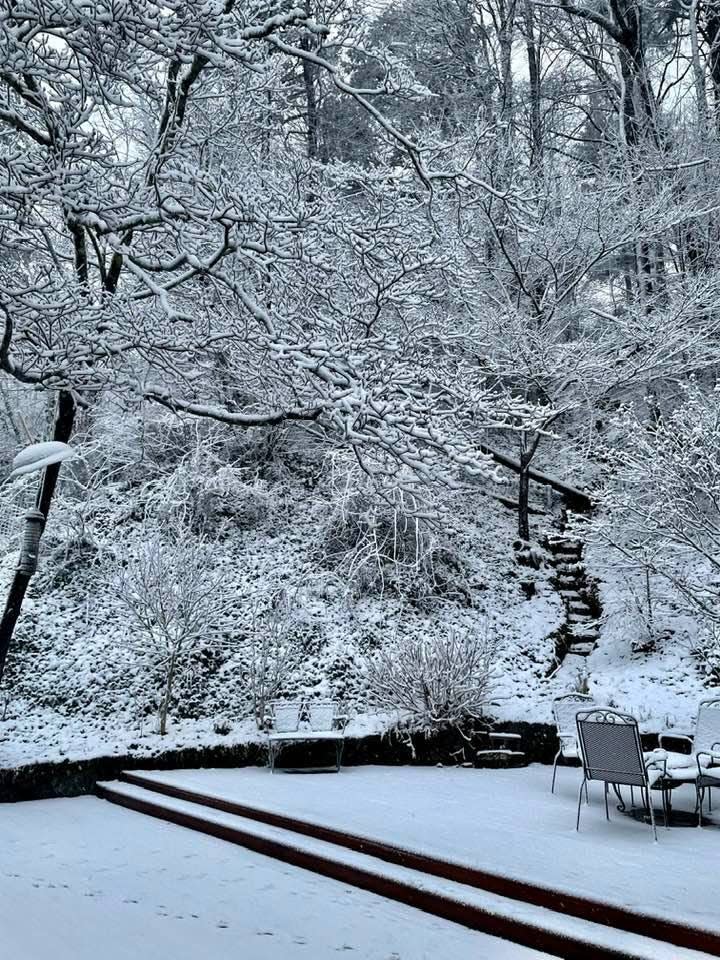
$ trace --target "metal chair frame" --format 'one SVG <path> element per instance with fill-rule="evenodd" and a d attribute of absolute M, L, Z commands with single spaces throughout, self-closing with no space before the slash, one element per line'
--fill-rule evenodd
<path fill-rule="evenodd" d="M 657 841 L 656 825 L 650 790 L 651 784 L 648 772 L 651 768 L 659 770 L 661 777 L 665 771 L 664 761 L 656 757 L 644 759 L 637 721 L 633 716 L 606 708 L 592 708 L 577 713 L 576 721 L 583 771 L 583 777 L 578 796 L 576 830 L 579 830 L 583 788 L 587 791 L 587 783 L 592 780 L 603 782 L 606 817 L 609 822 L 608 788 L 612 787 L 620 802 L 619 809 L 626 809 L 619 788 L 623 785 L 639 787 L 649 813 L 653 839 Z M 665 812 L 665 795 L 663 791 L 663 808 Z"/>
<path fill-rule="evenodd" d="M 558 697 L 553 700 L 553 716 L 557 729 L 557 735 L 559 743 L 559 748 L 554 758 L 551 791 L 554 795 L 556 775 L 559 758 L 567 755 L 568 747 L 575 747 L 576 752 L 575 757 L 580 760 L 580 751 L 578 743 L 575 721 L 575 715 L 578 709 L 588 709 L 596 703 L 591 695 L 573 692 Z M 564 706 L 577 703 L 577 709 L 572 712 L 572 729 L 567 729 L 569 710 L 565 711 Z"/>
<path fill-rule="evenodd" d="M 347 715 L 338 712 L 338 702 L 329 699 L 321 700 L 296 699 L 296 700 L 277 700 L 269 703 L 270 712 L 265 715 L 266 726 L 270 727 L 274 726 L 277 707 L 290 707 L 292 711 L 297 710 L 297 721 L 290 729 L 268 733 L 269 766 L 272 773 L 275 771 L 277 758 L 284 747 L 295 742 L 318 740 L 326 740 L 334 743 L 336 758 L 335 771 L 340 772 L 345 736 L 345 730 L 348 720 Z M 303 716 L 307 716 L 309 729 L 300 726 Z"/>
<path fill-rule="evenodd" d="M 698 772 L 695 779 L 696 797 L 696 812 L 698 816 L 698 825 L 702 825 L 702 809 L 706 791 L 708 796 L 708 810 L 712 812 L 712 788 L 720 787 L 720 777 L 706 775 L 706 768 L 720 764 L 720 697 L 701 701 L 699 705 L 693 737 L 668 731 L 661 734 L 658 739 L 660 747 L 664 747 L 664 740 L 684 741 L 689 745 L 688 766 L 695 760 Z M 671 790 L 693 780 L 673 779 L 673 770 L 671 766 L 666 773 L 668 798 Z M 703 764 L 700 758 L 708 758 L 709 763 Z"/>
<path fill-rule="evenodd" d="M 702 809 L 705 795 L 707 791 L 709 812 L 712 812 L 712 788 L 720 788 L 720 769 L 717 776 L 713 776 L 708 773 L 708 769 L 720 765 L 720 697 L 703 701 L 699 704 L 695 735 L 691 744 L 697 751 L 695 755 L 698 769 L 696 781 L 696 809 L 698 816 L 698 826 L 702 826 Z M 708 758 L 708 764 L 701 763 L 701 758 Z M 704 739 L 712 741 L 708 744 L 703 742 Z M 713 736 L 719 739 L 713 740 Z"/>

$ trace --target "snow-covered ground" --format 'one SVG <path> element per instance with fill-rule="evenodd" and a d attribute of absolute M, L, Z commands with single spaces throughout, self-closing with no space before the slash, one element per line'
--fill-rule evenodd
<path fill-rule="evenodd" d="M 338 775 L 302 775 L 254 769 L 181 771 L 153 774 L 160 779 L 263 808 L 279 811 L 513 877 L 611 902 L 638 911 L 717 931 L 718 925 L 716 867 L 720 853 L 720 817 L 706 827 L 658 827 L 659 843 L 653 843 L 649 826 L 611 809 L 611 822 L 606 822 L 600 784 L 590 785 L 590 806 L 583 806 L 580 833 L 575 830 L 576 797 L 581 775 L 577 768 L 560 768 L 555 796 L 550 793 L 550 767 L 535 765 L 527 768 L 501 771 L 449 768 L 372 767 L 346 768 Z M 677 789 L 673 803 L 678 810 L 693 810 L 695 790 L 690 786 Z"/>
<path fill-rule="evenodd" d="M 0 865 L 0 929 L 3 956 L 15 960 L 80 960 L 222 960 L 328 960 L 342 954 L 364 960 L 539 960 L 544 954 L 480 934 L 366 892 L 278 862 L 218 840 L 133 813 L 91 797 L 5 805 L 2 811 L 2 861 Z"/>

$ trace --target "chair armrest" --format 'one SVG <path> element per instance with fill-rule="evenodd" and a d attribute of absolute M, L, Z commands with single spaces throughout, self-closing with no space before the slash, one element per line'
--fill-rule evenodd
<path fill-rule="evenodd" d="M 693 740 L 692 736 L 671 731 L 664 731 L 658 735 L 658 741 L 660 749 L 666 749 L 663 740 L 671 739 L 676 741 L 681 740 L 686 741 L 690 748 L 690 752 L 692 752 Z"/>
<path fill-rule="evenodd" d="M 345 729 L 349 721 L 350 717 L 345 714 L 339 714 L 334 717 L 333 722 L 333 726 L 340 730 L 344 732 Z"/>
<path fill-rule="evenodd" d="M 661 770 L 663 778 L 667 775 L 667 752 L 663 749 L 658 748 L 653 750 L 648 758 L 645 762 L 645 768 L 646 772 L 651 769 Z"/>
<path fill-rule="evenodd" d="M 577 741 L 577 734 L 573 732 L 559 732 L 558 730 L 557 735 L 558 740 L 562 741 L 564 740 Z"/>
<path fill-rule="evenodd" d="M 720 751 L 713 750 L 707 751 L 701 751 L 696 756 L 696 760 L 698 768 L 698 774 L 701 776 L 705 769 L 716 765 L 720 765 Z M 702 767 L 700 761 L 700 757 L 709 757 L 711 761 L 706 767 Z"/>

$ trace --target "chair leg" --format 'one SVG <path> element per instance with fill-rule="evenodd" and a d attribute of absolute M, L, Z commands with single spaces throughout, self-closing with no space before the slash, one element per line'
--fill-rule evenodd
<path fill-rule="evenodd" d="M 582 802 L 583 786 L 585 789 L 586 795 L 587 797 L 587 779 L 584 777 L 579 789 L 578 800 L 577 816 L 576 825 L 576 831 L 579 831 L 580 818 L 580 814 Z"/>
<path fill-rule="evenodd" d="M 554 789 L 556 777 L 556 773 L 558 761 L 562 750 L 558 750 L 554 760 L 552 780 L 551 787 L 551 794 L 554 794 Z"/>
<path fill-rule="evenodd" d="M 712 812 L 712 788 L 710 785 L 708 788 L 708 806 L 709 812 Z"/>
<path fill-rule="evenodd" d="M 669 828 L 672 811 L 672 790 L 669 788 L 664 791 L 665 808 L 664 812 L 665 816 L 665 824 L 666 828 Z"/>
<path fill-rule="evenodd" d="M 609 785 L 607 781 L 605 781 L 604 786 L 604 795 L 606 815 L 606 818 L 609 822 L 610 818 L 609 816 L 608 793 L 608 789 Z"/>
<path fill-rule="evenodd" d="M 655 820 L 654 815 L 654 808 L 653 808 L 651 792 L 648 785 L 647 792 L 648 806 L 649 810 L 654 842 L 657 842 L 657 836 Z"/>
<path fill-rule="evenodd" d="M 697 784 L 696 787 L 696 811 L 698 814 L 698 827 L 702 827 L 702 806 L 704 799 L 705 788 Z"/>
<path fill-rule="evenodd" d="M 585 799 L 586 805 L 589 805 L 589 802 L 588 785 L 586 780 L 585 785 Z"/>

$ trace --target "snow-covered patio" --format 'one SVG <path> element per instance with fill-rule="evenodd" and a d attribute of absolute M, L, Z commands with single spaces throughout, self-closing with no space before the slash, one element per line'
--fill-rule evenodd
<path fill-rule="evenodd" d="M 702 828 L 681 827 L 659 828 L 659 843 L 653 844 L 649 826 L 611 808 L 611 823 L 606 822 L 600 784 L 590 786 L 590 805 L 583 808 L 580 833 L 575 831 L 575 810 L 580 771 L 572 768 L 559 769 L 555 796 L 550 794 L 550 767 L 537 765 L 510 770 L 402 767 L 347 767 L 338 775 L 305 775 L 253 769 L 177 771 L 152 774 L 157 780 L 344 830 L 497 873 L 601 900 L 641 912 L 714 931 L 718 929 L 717 890 L 713 879 L 720 852 L 720 829 L 717 818 Z M 692 811 L 695 790 L 685 786 L 676 791 L 673 804 L 676 810 Z"/>
<path fill-rule="evenodd" d="M 0 931 L 3 957 L 15 960 L 96 960 L 239 960 L 332 959 L 342 954 L 366 960 L 540 960 L 543 954 L 467 929 L 375 895 L 278 862 L 218 840 L 135 814 L 92 797 L 7 804 L 2 809 L 2 863 L 0 867 Z"/>

